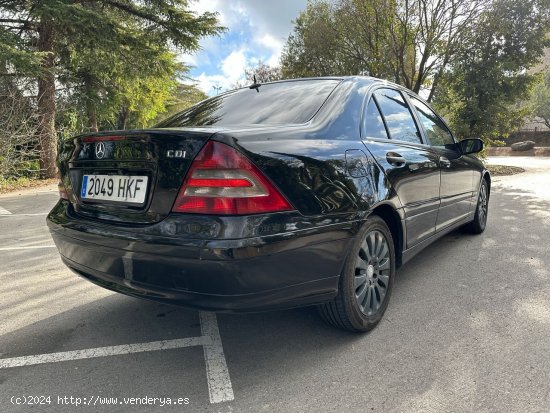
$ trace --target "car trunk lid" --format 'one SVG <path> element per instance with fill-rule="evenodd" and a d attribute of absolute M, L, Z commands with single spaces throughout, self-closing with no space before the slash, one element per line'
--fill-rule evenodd
<path fill-rule="evenodd" d="M 60 154 L 60 172 L 62 180 L 75 213 L 94 219 L 131 224 L 148 224 L 158 222 L 169 214 L 185 175 L 196 155 L 215 131 L 208 128 L 187 128 L 185 129 L 157 129 L 133 131 L 120 131 L 82 135 L 64 144 Z"/>

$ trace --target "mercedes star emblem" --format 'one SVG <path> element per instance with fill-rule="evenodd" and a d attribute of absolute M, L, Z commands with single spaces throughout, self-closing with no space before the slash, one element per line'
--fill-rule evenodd
<path fill-rule="evenodd" d="M 105 156 L 105 152 L 106 150 L 104 142 L 97 142 L 95 148 L 95 154 L 97 159 L 101 159 Z"/>

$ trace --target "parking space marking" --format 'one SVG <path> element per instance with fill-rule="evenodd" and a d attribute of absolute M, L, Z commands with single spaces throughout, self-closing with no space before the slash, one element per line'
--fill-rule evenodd
<path fill-rule="evenodd" d="M 0 369 L 19 367 L 86 359 L 146 352 L 166 350 L 197 346 L 203 346 L 210 403 L 214 404 L 234 400 L 234 394 L 224 353 L 215 313 L 199 311 L 201 330 L 201 336 L 144 343 L 129 344 L 43 354 L 0 359 Z"/>
<path fill-rule="evenodd" d="M 0 251 L 20 250 L 33 249 L 53 248 L 55 248 L 55 245 L 51 244 L 52 245 L 42 245 L 34 246 L 14 247 L 0 247 Z"/>
<path fill-rule="evenodd" d="M 210 403 L 217 403 L 234 400 L 234 395 L 227 365 L 224 353 L 215 313 L 199 311 L 201 329 L 202 335 L 211 338 L 210 343 L 203 345 L 204 354 L 206 365 L 207 379 L 209 391 Z"/>
<path fill-rule="evenodd" d="M 178 339 L 93 348 L 61 352 L 32 355 L 0 359 L 0 370 L 11 368 L 78 360 L 138 353 L 182 348 L 196 346 L 202 346 L 204 355 L 210 403 L 214 404 L 234 400 L 234 394 L 217 322 L 217 318 L 215 313 L 199 311 L 199 315 L 201 331 L 201 336 Z M 8 251 L 56 248 L 54 244 L 45 245 L 0 247 L 0 251 Z M 0 207 L 0 215 L 9 216 L 36 215 L 47 215 L 45 214 L 20 214 L 14 215 Z"/>
<path fill-rule="evenodd" d="M 46 354 L 0 359 L 0 369 L 26 366 L 75 360 L 78 360 L 135 353 L 156 351 L 189 347 L 201 345 L 207 345 L 210 341 L 210 337 L 201 336 L 187 338 L 158 341 L 146 343 L 132 344 L 113 346 L 79 350 Z"/>
<path fill-rule="evenodd" d="M 5 209 L 0 206 L 0 215 L 11 215 L 13 214 L 9 211 Z"/>

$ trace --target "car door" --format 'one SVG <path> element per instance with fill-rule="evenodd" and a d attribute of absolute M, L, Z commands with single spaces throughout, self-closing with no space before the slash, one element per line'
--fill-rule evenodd
<path fill-rule="evenodd" d="M 440 190 L 440 205 L 436 223 L 436 232 L 457 222 L 469 214 L 471 208 L 471 202 L 473 194 L 473 169 L 467 159 L 461 155 L 460 149 L 456 143 L 449 129 L 441 118 L 426 104 L 416 97 L 409 95 L 410 100 L 415 110 L 424 133 L 432 149 L 439 157 L 441 179 Z"/>
<path fill-rule="evenodd" d="M 439 194 L 440 176 L 438 162 L 439 158 L 425 143 L 407 102 L 402 93 L 394 88 L 384 87 L 374 91 L 366 106 L 363 121 L 363 135 L 364 143 L 380 165 L 384 170 L 387 178 L 394 189 L 403 207 L 406 218 L 406 249 L 411 247 L 434 234 L 439 204 Z"/>

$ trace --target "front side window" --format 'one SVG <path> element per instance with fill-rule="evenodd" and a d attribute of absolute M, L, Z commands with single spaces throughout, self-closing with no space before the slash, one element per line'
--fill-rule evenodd
<path fill-rule="evenodd" d="M 367 107 L 365 115 L 364 130 L 366 139 L 388 139 L 387 132 L 383 120 L 381 116 L 374 98 L 371 98 Z"/>
<path fill-rule="evenodd" d="M 436 114 L 424 103 L 414 97 L 410 97 L 412 102 L 417 111 L 419 119 L 425 130 L 431 145 L 432 146 L 450 149 L 454 149 L 454 140 L 451 133 L 446 126 Z"/>
<path fill-rule="evenodd" d="M 420 135 L 411 112 L 403 96 L 397 90 L 389 89 L 380 89 L 375 92 L 375 96 L 387 125 L 391 139 L 399 140 L 414 143 L 421 143 Z"/>

